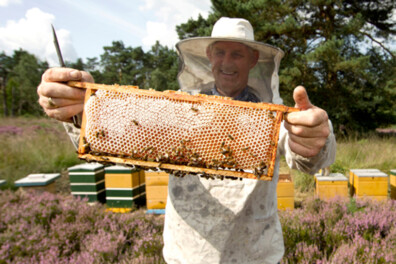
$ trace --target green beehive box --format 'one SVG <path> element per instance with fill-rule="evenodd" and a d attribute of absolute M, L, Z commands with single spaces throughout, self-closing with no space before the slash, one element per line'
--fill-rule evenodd
<path fill-rule="evenodd" d="M 71 192 L 73 196 L 83 198 L 87 197 L 89 202 L 105 202 L 105 195 L 104 166 L 100 164 L 96 163 L 88 163 L 84 164 L 81 164 L 68 168 L 69 175 Z"/>
<path fill-rule="evenodd" d="M 104 189 L 101 190 L 97 192 L 72 192 L 72 195 L 75 197 L 82 198 L 80 199 L 88 198 L 88 202 L 94 203 L 92 202 L 98 202 L 105 203 L 106 200 L 105 191 Z"/>
<path fill-rule="evenodd" d="M 390 171 L 390 195 L 391 199 L 392 199 L 396 200 L 396 169 L 394 169 Z"/>
<path fill-rule="evenodd" d="M 0 187 L 4 186 L 6 183 L 6 181 L 4 180 L 0 180 Z"/>
<path fill-rule="evenodd" d="M 74 192 L 97 192 L 103 190 L 104 190 L 104 180 L 102 180 L 95 183 L 70 183 L 71 191 Z"/>

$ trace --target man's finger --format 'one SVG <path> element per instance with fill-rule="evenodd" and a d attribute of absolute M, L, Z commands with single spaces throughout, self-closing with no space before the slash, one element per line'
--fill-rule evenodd
<path fill-rule="evenodd" d="M 41 84 L 40 84 L 37 91 L 40 96 L 50 97 L 57 98 L 62 98 L 80 101 L 84 100 L 85 93 L 85 89 L 79 89 L 67 86 L 66 84 L 60 83 L 43 83 Z"/>
<path fill-rule="evenodd" d="M 69 105 L 64 107 L 51 109 L 47 108 L 44 108 L 45 111 L 48 116 L 57 120 L 65 122 L 69 122 L 72 116 L 76 115 L 82 112 L 83 106 L 83 104 L 76 104 L 72 105 Z"/>
<path fill-rule="evenodd" d="M 299 86 L 295 88 L 293 94 L 293 98 L 296 104 L 295 107 L 300 109 L 302 110 L 306 110 L 313 107 L 313 106 L 310 101 L 307 93 L 304 87 L 303 86 Z"/>
<path fill-rule="evenodd" d="M 42 77 L 42 80 L 46 82 L 65 82 L 70 81 L 72 80 L 77 81 L 82 79 L 82 73 L 81 71 L 69 68 L 51 68 L 47 70 L 46 70 Z"/>

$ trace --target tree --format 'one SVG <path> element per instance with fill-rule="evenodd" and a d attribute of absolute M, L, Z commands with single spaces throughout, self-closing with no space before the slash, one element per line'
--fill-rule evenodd
<path fill-rule="evenodd" d="M 2 92 L 2 96 L 3 112 L 4 116 L 9 116 L 9 112 L 10 112 L 7 104 L 8 98 L 8 94 L 6 90 L 6 85 L 8 80 L 8 76 L 13 66 L 13 62 L 12 57 L 7 56 L 4 52 L 0 52 L 0 88 Z"/>
<path fill-rule="evenodd" d="M 149 69 L 147 78 L 148 80 L 145 88 L 153 88 L 160 91 L 169 90 L 175 90 L 179 89 L 177 80 L 178 68 L 178 57 L 175 51 L 163 46 L 157 41 L 156 43 L 146 55 L 148 59 L 149 65 L 148 64 Z"/>
<path fill-rule="evenodd" d="M 305 85 L 312 102 L 326 110 L 337 129 L 341 127 L 351 130 L 365 131 L 396 122 L 395 99 L 395 73 L 390 70 L 384 71 L 383 66 L 395 70 L 395 52 L 390 49 L 388 41 L 395 36 L 395 21 L 390 20 L 396 7 L 395 1 L 367 0 L 362 1 L 352 0 L 343 1 L 339 0 L 293 0 L 289 1 L 279 0 L 212 0 L 213 12 L 205 22 L 201 17 L 176 27 L 181 38 L 208 34 L 212 24 L 221 16 L 240 17 L 250 20 L 255 30 L 255 39 L 278 47 L 286 52 L 281 65 L 280 76 L 280 90 L 286 104 L 293 105 L 292 90 L 298 85 Z"/>
<path fill-rule="evenodd" d="M 101 63 L 103 78 L 103 82 L 109 84 L 114 84 L 114 83 L 127 85 L 137 85 L 144 82 L 145 77 L 142 71 L 144 67 L 144 52 L 141 47 L 134 48 L 130 47 L 125 47 L 122 41 L 113 41 L 112 46 L 108 46 L 104 47 L 104 52 L 101 56 Z"/>
<path fill-rule="evenodd" d="M 18 63 L 13 67 L 11 77 L 8 82 L 7 85 L 8 90 L 11 91 L 11 102 L 13 115 L 41 115 L 42 113 L 41 108 L 37 102 L 38 100 L 38 96 L 36 90 L 37 86 L 41 79 L 41 75 L 48 66 L 47 62 L 40 62 L 35 56 L 24 51 L 14 52 L 14 59 Z"/>

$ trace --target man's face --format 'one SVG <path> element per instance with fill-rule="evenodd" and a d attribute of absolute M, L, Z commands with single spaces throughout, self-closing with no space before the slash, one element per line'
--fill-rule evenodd
<path fill-rule="evenodd" d="M 207 55 L 211 63 L 212 71 L 217 89 L 220 94 L 225 96 L 234 97 L 238 95 L 247 85 L 249 73 L 250 69 L 254 67 L 258 59 L 258 52 L 250 48 L 243 44 L 237 42 L 219 41 L 221 42 L 216 42 L 207 48 Z"/>

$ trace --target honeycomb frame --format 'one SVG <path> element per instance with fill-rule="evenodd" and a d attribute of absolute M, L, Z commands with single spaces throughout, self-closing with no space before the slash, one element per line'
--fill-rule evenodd
<path fill-rule="evenodd" d="M 298 111 L 298 109 L 276 104 L 243 102 L 224 97 L 203 95 L 190 95 L 185 92 L 144 90 L 134 86 L 108 85 L 78 82 L 68 82 L 70 86 L 87 89 L 84 104 L 84 108 L 78 153 L 79 158 L 104 163 L 118 163 L 150 169 L 161 169 L 177 175 L 197 174 L 212 178 L 217 177 L 249 178 L 264 180 L 272 180 L 278 144 L 280 125 L 284 117 L 284 113 Z"/>

